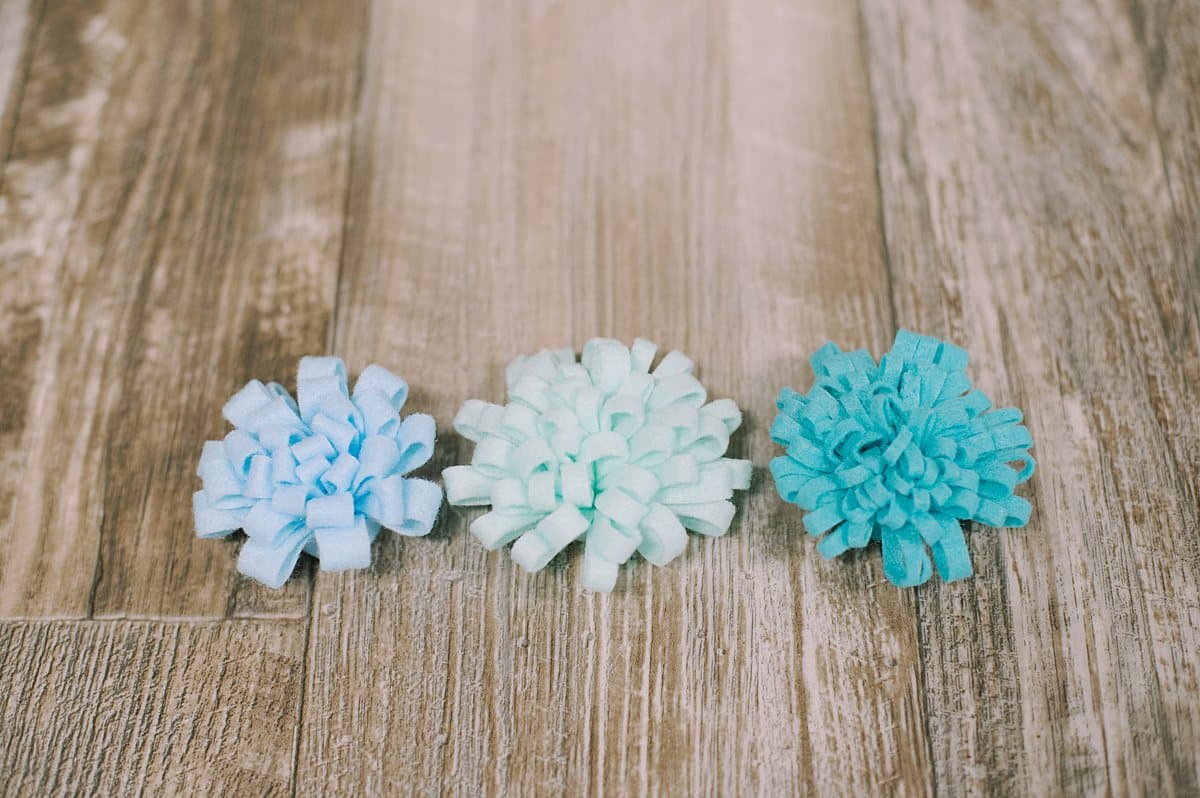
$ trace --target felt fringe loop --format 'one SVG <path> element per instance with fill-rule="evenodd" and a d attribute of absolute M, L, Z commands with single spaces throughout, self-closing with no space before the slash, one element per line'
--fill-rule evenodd
<path fill-rule="evenodd" d="M 877 539 L 882 542 L 885 576 L 899 587 L 923 584 L 932 574 L 931 560 L 945 582 L 963 578 L 973 572 L 960 523 L 965 520 L 996 527 L 1020 527 L 1028 521 L 1032 507 L 1013 490 L 1033 474 L 1032 439 L 1017 408 L 991 410 L 991 401 L 973 386 L 966 374 L 967 352 L 949 343 L 901 330 L 891 351 L 877 364 L 866 351 L 843 352 L 830 342 L 811 358 L 816 381 L 807 396 L 785 388 L 777 400 L 780 413 L 770 430 L 773 440 L 786 448 L 786 454 L 772 461 L 771 468 L 781 497 L 807 510 L 803 523 L 811 536 L 824 536 L 817 549 L 828 559 Z"/>
<path fill-rule="evenodd" d="M 724 458 L 730 434 L 740 426 L 742 415 L 732 400 L 707 401 L 706 389 L 692 376 L 693 362 L 679 352 L 671 352 L 651 371 L 656 346 L 640 339 L 630 348 L 615 340 L 589 340 L 578 363 L 572 350 L 549 350 L 515 360 L 507 369 L 508 405 L 502 406 L 469 399 L 453 422 L 457 431 L 476 445 L 471 465 L 450 467 L 443 474 L 448 502 L 459 505 L 490 505 L 492 510 L 472 523 L 471 533 L 491 550 L 515 542 L 510 556 L 529 571 L 538 571 L 575 539 L 584 539 L 583 583 L 588 589 L 612 591 L 621 565 L 637 552 L 655 565 L 664 565 L 684 552 L 687 529 L 711 536 L 725 534 L 734 516 L 733 491 L 748 488 L 752 471 L 749 461 Z"/>
<path fill-rule="evenodd" d="M 320 559 L 320 569 L 334 571 L 369 567 L 371 561 L 370 546 L 382 526 L 408 536 L 426 535 L 432 529 L 443 495 L 436 483 L 402 476 L 427 462 L 432 455 L 436 428 L 432 416 L 416 414 L 399 418 L 409 390 L 405 381 L 374 364 L 363 371 L 350 395 L 343 361 L 330 357 L 305 357 L 300 361 L 297 402 L 279 384 L 251 381 L 224 406 L 223 416 L 236 428 L 222 440 L 205 443 L 198 470 L 204 488 L 193 495 L 195 525 L 199 537 L 220 537 L 242 528 L 248 537 L 238 558 L 238 571 L 276 589 L 289 578 L 302 551 Z"/>

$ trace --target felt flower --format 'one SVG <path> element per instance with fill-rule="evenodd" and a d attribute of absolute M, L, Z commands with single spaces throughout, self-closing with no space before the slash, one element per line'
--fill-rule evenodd
<path fill-rule="evenodd" d="M 236 428 L 222 440 L 204 444 L 198 471 L 204 487 L 193 496 L 195 524 L 199 537 L 220 537 L 242 528 L 248 536 L 237 561 L 240 572 L 276 589 L 288 579 L 302 550 L 319 559 L 322 570 L 334 571 L 369 567 L 371 561 L 370 546 L 382 526 L 407 536 L 422 536 L 431 530 L 441 502 L 441 489 L 435 483 L 403 476 L 428 461 L 433 451 L 435 428 L 433 417 L 414 413 L 401 420 L 398 414 L 409 392 L 406 382 L 375 364 L 363 371 L 350 395 L 343 361 L 329 357 L 304 357 L 300 362 L 296 402 L 280 384 L 251 381 L 224 406 L 223 416 Z"/>
<path fill-rule="evenodd" d="M 500 406 L 476 400 L 466 401 L 453 424 L 459 433 L 476 444 L 471 465 L 450 467 L 443 473 L 448 501 L 458 505 L 491 505 L 492 510 L 472 523 L 471 531 L 489 550 L 514 542 L 511 558 L 530 572 L 539 570 L 574 540 L 584 539 L 583 584 L 589 589 L 607 592 L 614 587 L 619 567 L 637 552 L 655 565 L 664 565 L 684 552 L 687 528 L 708 536 L 724 535 L 734 515 L 733 490 L 749 487 L 751 463 L 724 457 L 730 435 L 741 424 L 741 413 L 731 399 L 708 402 L 705 388 L 692 376 L 693 362 L 680 352 L 671 352 L 651 371 L 657 347 L 640 339 L 630 348 L 617 341 L 597 338 L 586 343 L 580 363 L 572 350 L 549 350 L 515 360 L 507 369 L 508 405 Z"/>
<path fill-rule="evenodd" d="M 1035 463 L 1028 451 L 1033 442 L 1018 409 L 991 409 L 991 401 L 973 386 L 966 373 L 967 352 L 949 343 L 901 330 L 892 348 L 877 365 L 867 351 L 843 352 L 830 342 L 811 358 L 816 381 L 806 396 L 785 388 L 777 400 L 780 412 L 771 429 L 771 437 L 788 450 L 773 461 L 771 467 L 781 497 L 805 509 L 804 524 L 810 535 L 824 536 L 817 549 L 827 558 L 881 540 L 885 576 L 902 588 L 924 583 L 932 573 L 929 553 L 943 581 L 964 578 L 973 572 L 960 523 L 965 520 L 998 527 L 1024 526 L 1030 516 L 1031 506 L 1013 490 L 1032 475 Z"/>

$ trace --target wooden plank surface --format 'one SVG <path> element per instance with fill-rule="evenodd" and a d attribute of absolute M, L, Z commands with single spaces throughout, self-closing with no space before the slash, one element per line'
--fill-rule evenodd
<path fill-rule="evenodd" d="M 992 395 L 1027 408 L 1041 466 L 1032 490 L 1039 500 L 1030 530 L 1012 535 L 979 530 L 970 538 L 978 575 L 973 586 L 935 585 L 920 593 L 922 664 L 937 783 L 968 790 L 997 789 L 1026 794 L 1193 794 L 1200 789 L 1200 737 L 1195 705 L 1200 651 L 1196 639 L 1200 527 L 1195 496 L 1197 430 L 1194 412 L 1179 412 L 1200 358 L 1195 315 L 1200 278 L 1194 240 L 1190 253 L 1170 190 L 1134 20 L 1122 3 L 1030 5 L 1022 14 L 954 2 L 911 4 L 901 14 L 888 2 L 865 4 L 879 125 L 879 165 L 896 306 L 901 322 L 961 341 L 973 352 L 979 381 Z"/>
<path fill-rule="evenodd" d="M 877 213 L 869 107 L 856 12 L 839 3 L 764 3 L 747 17 L 726 6 L 682 2 L 611 8 L 389 4 L 374 16 L 356 151 L 373 154 L 353 169 L 349 231 L 334 341 L 358 368 L 373 360 L 395 363 L 415 386 L 416 409 L 437 415 L 447 463 L 469 457 L 469 449 L 447 429 L 463 397 L 501 398 L 503 365 L 514 355 L 547 346 L 581 346 L 588 335 L 643 336 L 696 353 L 713 396 L 735 395 L 753 409 L 738 448 L 763 463 L 771 456 L 767 432 L 776 388 L 797 373 L 806 344 L 828 329 L 882 343 L 890 326 Z M 612 597 L 581 594 L 574 559 L 531 579 L 505 557 L 487 556 L 466 535 L 471 514 L 451 510 L 436 539 L 393 544 L 373 575 L 318 577 L 299 785 L 302 792 L 455 783 L 495 792 L 510 783 L 628 793 L 674 789 L 692 793 L 862 789 L 885 780 L 922 785 L 926 764 L 916 673 L 913 600 L 886 585 L 866 559 L 850 570 L 821 567 L 762 472 L 741 514 L 746 521 L 721 549 L 694 538 L 685 559 L 668 569 L 630 569 Z M 821 79 L 761 89 L 790 68 L 817 73 Z M 815 308 L 779 341 L 756 351 L 810 301 Z M 361 736 L 397 717 L 412 718 L 403 735 Z M 866 700 L 851 687 L 856 680 L 888 685 Z M 820 278 L 831 264 L 849 264 L 840 283 Z M 860 591 L 817 589 L 828 576 Z M 836 650 L 821 650 L 835 627 L 844 630 Z M 353 679 L 325 680 L 329 672 L 354 672 Z"/>
<path fill-rule="evenodd" d="M 1188 795 L 1200 793 L 1200 106 L 1200 5 L 1176 0 L 1036 2 L 765 0 L 546 3 L 533 0 L 286 3 L 0 0 L 0 794 L 1045 794 Z M 504 365 L 513 356 L 596 336 L 645 337 L 693 355 L 712 397 L 734 397 L 747 415 L 731 452 L 759 465 L 727 538 L 694 540 L 669 568 L 627 567 L 611 596 L 581 591 L 576 550 L 533 577 L 470 539 L 471 512 L 448 508 L 428 539 L 380 538 L 370 571 L 330 576 L 304 563 L 284 591 L 272 592 L 235 576 L 236 541 L 195 541 L 189 519 L 199 445 L 224 433 L 220 404 L 252 376 L 293 385 L 297 356 L 335 352 L 355 371 L 379 361 L 413 384 L 408 410 L 435 414 L 442 434 L 427 477 L 471 454 L 449 424 L 464 398 L 502 399 Z M 827 339 L 884 352 L 897 325 L 951 338 L 970 349 L 973 377 L 999 402 L 1025 408 L 1041 468 L 1027 491 L 1036 509 L 1025 531 L 971 530 L 974 580 L 901 591 L 884 581 L 877 551 L 825 563 L 770 483 L 768 429 L 778 388 L 810 384 L 809 354 Z"/>
<path fill-rule="evenodd" d="M 35 28 L 40 9 L 35 3 L 32 9 L 29 0 L 4 0 L 0 5 L 0 157 L 7 159 L 17 112 L 20 106 L 29 64 L 27 55 L 31 52 L 29 30 Z"/>
<path fill-rule="evenodd" d="M 211 623 L 124 622 L 21 622 L 0 624 L 0 793 L 18 795 L 123 795 L 148 794 L 233 795 L 289 795 L 294 761 L 294 726 L 299 710 L 304 635 L 302 621 L 232 621 Z"/>
<path fill-rule="evenodd" d="M 273 596 L 234 579 L 229 546 L 212 546 L 186 535 L 197 438 L 224 436 L 219 404 L 249 378 L 268 373 L 287 381 L 299 356 L 324 346 L 336 281 L 359 31 L 352 15 L 319 4 L 295 13 L 284 4 L 139 4 L 121 1 L 97 8 L 53 2 L 30 36 L 33 49 L 4 180 L 6 269 L 24 279 L 6 280 L 4 303 L 15 340 L 7 425 L 15 460 L 5 474 L 1 609 L 8 615 L 220 617 L 242 607 L 295 615 L 307 605 L 302 581 Z"/>

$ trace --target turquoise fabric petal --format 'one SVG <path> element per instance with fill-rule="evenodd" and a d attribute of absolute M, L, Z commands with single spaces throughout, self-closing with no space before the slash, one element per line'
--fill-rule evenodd
<path fill-rule="evenodd" d="M 192 497 L 196 531 L 200 537 L 220 537 L 242 528 L 248 536 L 237 561 L 240 572 L 276 589 L 289 578 L 302 551 L 318 558 L 321 569 L 334 571 L 369 567 L 370 545 L 382 526 L 409 537 L 430 533 L 443 499 L 440 486 L 405 475 L 427 462 L 433 453 L 435 429 L 432 417 L 416 413 L 403 419 L 398 415 L 408 395 L 407 383 L 376 364 L 363 371 L 350 394 L 344 362 L 333 357 L 305 357 L 300 361 L 296 400 L 277 384 L 251 381 L 226 404 L 222 413 L 235 428 L 224 440 L 205 443 L 197 470 L 204 487 Z"/>
<path fill-rule="evenodd" d="M 805 509 L 804 526 L 811 535 L 821 538 L 817 550 L 828 559 L 881 540 L 884 572 L 889 580 L 902 587 L 925 583 L 935 568 L 945 582 L 967 577 L 973 572 L 963 533 L 963 522 L 1006 527 L 1022 527 L 1029 519 L 1032 505 L 1013 491 L 1033 474 L 1032 440 L 1019 409 L 993 409 L 991 400 L 973 387 L 966 373 L 967 352 L 952 344 L 901 329 L 891 349 L 877 364 L 866 351 L 844 352 L 830 342 L 811 357 L 815 381 L 807 395 L 784 387 L 777 401 L 779 412 L 770 429 L 771 438 L 786 450 L 770 464 L 780 497 Z"/>
<path fill-rule="evenodd" d="M 742 414 L 732 399 L 709 401 L 706 390 L 693 374 L 694 363 L 680 352 L 670 352 L 653 367 L 657 346 L 639 338 L 630 348 L 618 341 L 596 338 L 587 343 L 578 360 L 571 350 L 548 350 L 514 360 L 507 368 L 508 404 L 501 406 L 477 400 L 466 401 L 454 421 L 459 434 L 476 444 L 471 464 L 449 467 L 442 474 L 450 504 L 492 507 L 471 525 L 472 534 L 490 550 L 513 544 L 511 558 L 529 571 L 539 571 L 574 540 L 584 541 L 582 584 L 588 589 L 606 593 L 614 588 L 620 567 L 637 552 L 655 565 L 665 565 L 685 551 L 688 529 L 710 537 L 726 533 L 734 516 L 733 492 L 749 488 L 752 471 L 750 461 L 726 458 L 730 435 L 741 426 Z"/>

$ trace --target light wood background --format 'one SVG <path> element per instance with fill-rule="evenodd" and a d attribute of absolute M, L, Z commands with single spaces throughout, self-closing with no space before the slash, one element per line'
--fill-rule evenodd
<path fill-rule="evenodd" d="M 11 794 L 1196 795 L 1200 794 L 1200 7 L 1196 0 L 850 0 L 463 1 L 0 0 L 0 792 Z M 431 474 L 470 455 L 448 424 L 464 398 L 500 399 L 509 357 L 597 335 L 649 338 L 694 355 L 712 395 L 735 397 L 748 417 L 732 448 L 760 465 L 728 538 L 699 539 L 669 568 L 628 567 L 609 597 L 580 590 L 577 552 L 533 577 L 469 539 L 471 513 L 449 508 L 429 539 L 381 538 L 370 572 L 322 576 L 307 561 L 283 591 L 267 591 L 235 574 L 236 542 L 194 539 L 189 506 L 201 442 L 224 434 L 220 405 L 250 377 L 292 382 L 299 355 L 335 352 L 355 371 L 378 360 L 415 386 L 409 409 L 434 413 L 443 432 Z M 1036 510 L 1024 531 L 973 530 L 974 580 L 900 591 L 883 580 L 878 550 L 825 563 L 770 483 L 768 429 L 778 388 L 809 385 L 808 354 L 828 339 L 882 353 L 898 325 L 952 339 L 971 350 L 973 378 L 1000 403 L 1025 408 L 1041 468 L 1025 490 Z"/>

